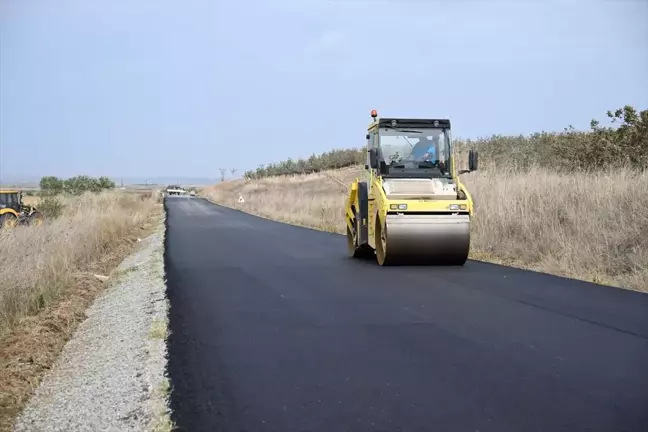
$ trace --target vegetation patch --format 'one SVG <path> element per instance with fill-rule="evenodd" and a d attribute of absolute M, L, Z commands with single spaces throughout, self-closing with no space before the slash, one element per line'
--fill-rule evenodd
<path fill-rule="evenodd" d="M 149 332 L 149 337 L 153 339 L 167 339 L 167 324 L 164 320 L 156 319 L 153 323 Z"/>
<path fill-rule="evenodd" d="M 162 214 L 162 207 L 157 201 L 157 194 L 148 192 L 143 194 L 128 194 L 118 191 L 107 190 L 99 192 L 85 192 L 79 195 L 64 195 L 57 197 L 62 205 L 60 217 L 38 226 L 0 230 L 0 248 L 4 253 L 0 257 L 0 431 L 10 430 L 13 420 L 39 383 L 42 376 L 52 365 L 66 342 L 71 336 L 79 323 L 85 319 L 85 310 L 106 287 L 104 281 L 95 275 L 108 275 L 131 250 L 139 238 L 143 238 L 159 224 L 154 219 Z"/>

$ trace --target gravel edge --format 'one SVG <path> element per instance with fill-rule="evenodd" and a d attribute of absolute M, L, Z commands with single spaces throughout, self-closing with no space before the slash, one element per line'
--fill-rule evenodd
<path fill-rule="evenodd" d="M 52 368 L 45 376 L 25 408 L 15 422 L 14 431 L 142 431 L 169 432 L 173 427 L 169 402 L 170 382 L 167 375 L 168 299 L 166 295 L 164 256 L 166 229 L 166 212 L 162 212 L 158 229 L 139 244 L 135 252 L 122 261 L 106 283 L 106 289 L 86 312 L 88 318 L 81 323 L 72 338 L 66 344 Z"/>

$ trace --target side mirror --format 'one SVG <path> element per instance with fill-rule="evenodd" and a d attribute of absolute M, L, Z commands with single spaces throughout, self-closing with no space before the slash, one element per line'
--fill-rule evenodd
<path fill-rule="evenodd" d="M 374 169 L 378 169 L 379 167 L 379 162 L 377 153 L 376 149 L 370 149 L 369 151 L 368 149 L 369 155 L 370 167 Z"/>
<path fill-rule="evenodd" d="M 473 149 L 472 148 L 469 152 L 468 163 L 470 172 L 471 171 L 476 171 L 478 168 L 478 151 Z"/>

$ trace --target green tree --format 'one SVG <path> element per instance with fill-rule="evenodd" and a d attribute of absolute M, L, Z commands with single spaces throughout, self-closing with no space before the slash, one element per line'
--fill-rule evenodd
<path fill-rule="evenodd" d="M 64 189 L 64 181 L 54 176 L 43 176 L 40 181 L 39 184 L 41 192 L 41 195 L 46 196 L 56 195 L 62 193 Z"/>
<path fill-rule="evenodd" d="M 100 176 L 98 180 L 99 186 L 101 190 L 114 189 L 115 187 L 115 183 L 107 177 L 103 176 Z"/>
<path fill-rule="evenodd" d="M 52 176 L 48 176 L 41 178 L 40 182 L 41 196 L 51 196 L 63 193 L 78 195 L 87 192 L 92 192 L 96 193 L 115 188 L 115 183 L 107 177 L 103 176 L 96 178 L 85 175 L 80 175 L 66 179 L 62 179 Z"/>

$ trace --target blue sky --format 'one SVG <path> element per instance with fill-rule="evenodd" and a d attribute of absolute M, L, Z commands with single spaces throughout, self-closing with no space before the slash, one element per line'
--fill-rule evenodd
<path fill-rule="evenodd" d="M 338 147 L 362 146 L 371 108 L 386 116 L 451 117 L 455 136 L 468 137 L 562 129 L 569 124 L 585 129 L 593 117 L 604 120 L 605 111 L 629 104 L 648 109 L 648 1 L 463 1 L 259 0 L 255 1 L 159 0 L 0 0 L 0 177 L 58 175 L 158 176 L 219 176 L 218 167 L 249 169 L 263 163 L 309 155 Z"/>

